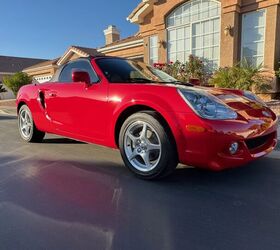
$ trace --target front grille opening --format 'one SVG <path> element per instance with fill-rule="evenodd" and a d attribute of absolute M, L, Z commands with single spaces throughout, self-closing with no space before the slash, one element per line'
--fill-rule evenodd
<path fill-rule="evenodd" d="M 273 134 L 269 134 L 267 135 L 258 137 L 246 140 L 245 142 L 249 150 L 252 150 L 262 146 L 267 143 Z"/>

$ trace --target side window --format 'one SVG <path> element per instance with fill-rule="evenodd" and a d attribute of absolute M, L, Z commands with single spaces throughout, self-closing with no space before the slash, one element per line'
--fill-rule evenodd
<path fill-rule="evenodd" d="M 88 72 L 89 75 L 92 83 L 95 83 L 99 81 L 98 76 L 97 76 L 89 62 L 85 60 L 80 60 L 82 61 L 77 61 L 68 63 L 63 69 L 60 74 L 59 78 L 59 82 L 71 83 L 72 81 L 72 73 L 74 70 L 77 71 L 83 71 Z"/>
<path fill-rule="evenodd" d="M 60 74 L 59 78 L 59 82 L 72 82 L 72 75 L 73 63 L 69 63 L 71 64 L 68 64 L 65 66 Z"/>

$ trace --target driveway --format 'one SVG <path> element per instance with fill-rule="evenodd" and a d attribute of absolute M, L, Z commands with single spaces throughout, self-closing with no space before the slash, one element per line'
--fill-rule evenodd
<path fill-rule="evenodd" d="M 18 136 L 16 120 L 13 116 L 0 115 L 0 249 L 119 249 L 125 250 L 206 249 L 236 250 L 247 249 L 261 250 L 280 249 L 280 151 L 276 151 L 268 156 L 241 168 L 217 173 L 188 168 L 180 168 L 170 178 L 160 181 L 150 182 L 137 179 L 130 174 L 121 161 L 118 151 L 48 135 L 43 144 L 25 144 Z"/>

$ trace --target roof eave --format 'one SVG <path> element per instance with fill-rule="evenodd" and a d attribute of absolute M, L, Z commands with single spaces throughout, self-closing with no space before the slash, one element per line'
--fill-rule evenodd
<path fill-rule="evenodd" d="M 76 46 L 71 46 L 59 60 L 58 59 L 57 65 L 59 66 L 65 63 L 70 55 L 73 53 L 75 53 L 82 57 L 87 57 L 91 56 L 89 54 L 84 52 L 78 48 L 74 47 Z"/>
<path fill-rule="evenodd" d="M 132 23 L 138 24 L 142 24 L 144 22 L 144 18 L 153 10 L 153 5 L 159 1 L 157 0 L 143 0 L 143 3 L 138 6 L 126 19 Z"/>
<path fill-rule="evenodd" d="M 103 53 L 107 53 L 116 51 L 121 50 L 137 47 L 145 45 L 144 44 L 144 40 L 141 38 L 138 39 L 138 40 L 127 42 L 115 45 L 109 46 L 108 46 L 104 48 L 97 49 L 98 52 Z"/>

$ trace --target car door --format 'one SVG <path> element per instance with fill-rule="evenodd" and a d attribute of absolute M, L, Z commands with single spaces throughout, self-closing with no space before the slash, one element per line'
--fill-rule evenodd
<path fill-rule="evenodd" d="M 108 122 L 104 117 L 108 117 L 108 86 L 107 82 L 100 82 L 100 81 L 92 66 L 90 61 L 86 59 L 81 59 L 76 61 L 68 63 L 61 71 L 57 81 L 46 93 L 46 106 L 47 112 L 57 130 L 71 137 L 82 140 L 98 142 L 103 142 Z M 88 85 L 82 82 L 73 82 L 72 77 L 72 73 L 75 71 L 86 71 L 89 75 L 92 83 Z"/>

